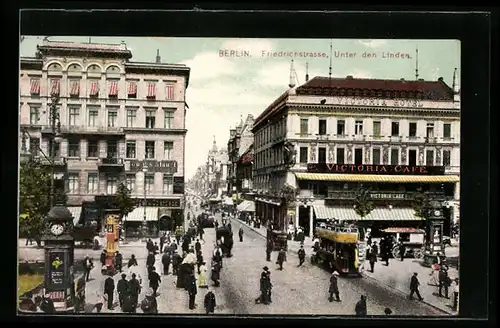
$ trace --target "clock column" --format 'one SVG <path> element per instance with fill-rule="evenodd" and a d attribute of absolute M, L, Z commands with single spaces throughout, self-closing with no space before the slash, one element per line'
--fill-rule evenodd
<path fill-rule="evenodd" d="M 74 297 L 74 275 L 73 271 L 74 259 L 73 217 L 65 206 L 57 205 L 50 210 L 45 219 L 42 240 L 44 242 L 45 260 L 45 265 L 44 294 L 50 294 L 56 308 L 56 312 L 72 312 L 74 309 L 73 303 Z"/>
<path fill-rule="evenodd" d="M 443 202 L 438 200 L 433 200 L 429 202 L 428 214 L 426 219 L 427 227 L 426 239 L 425 241 L 426 245 L 426 249 L 424 255 L 424 263 L 426 266 L 430 266 L 436 262 L 439 255 L 442 261 L 445 257 L 445 248 L 443 242 L 443 228 L 444 224 L 443 207 Z"/>

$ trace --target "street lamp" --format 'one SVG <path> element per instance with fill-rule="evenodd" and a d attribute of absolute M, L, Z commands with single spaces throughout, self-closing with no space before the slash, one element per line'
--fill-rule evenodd
<path fill-rule="evenodd" d="M 147 233 L 147 227 L 146 208 L 146 175 L 148 171 L 148 166 L 147 168 L 146 163 L 144 163 L 142 171 L 143 172 L 144 186 L 144 199 L 143 218 L 142 231 L 143 237 L 143 241 L 147 241 L 146 235 Z"/>

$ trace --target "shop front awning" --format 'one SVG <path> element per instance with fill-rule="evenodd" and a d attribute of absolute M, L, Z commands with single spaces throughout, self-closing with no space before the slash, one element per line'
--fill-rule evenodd
<path fill-rule="evenodd" d="M 72 214 L 73 218 L 73 223 L 74 225 L 78 224 L 81 215 L 82 209 L 82 207 L 80 206 L 74 206 L 70 207 L 67 207 L 71 214 Z"/>
<path fill-rule="evenodd" d="M 123 221 L 128 222 L 140 222 L 144 220 L 144 207 L 140 206 L 135 208 L 132 212 L 125 216 Z M 158 219 L 158 212 L 159 208 L 157 207 L 145 207 L 146 217 L 146 221 L 157 221 Z"/>
<path fill-rule="evenodd" d="M 226 197 L 223 202 L 225 204 L 223 205 L 233 206 L 234 204 L 233 200 L 231 199 L 233 198 Z"/>
<path fill-rule="evenodd" d="M 415 215 L 415 209 L 407 207 L 401 208 L 375 208 L 366 217 L 362 218 L 357 214 L 354 208 L 346 207 L 334 207 L 323 205 L 314 205 L 313 208 L 317 219 L 333 219 L 351 221 L 419 221 L 424 219 Z"/>
<path fill-rule="evenodd" d="M 237 206 L 237 210 L 241 212 L 255 212 L 255 205 L 254 201 L 246 200 L 245 200 Z"/>
<path fill-rule="evenodd" d="M 324 173 L 310 173 L 298 172 L 294 174 L 298 180 L 320 181 L 369 182 L 392 183 L 453 183 L 459 181 L 459 177 L 454 175 L 435 175 L 431 176 L 419 175 L 384 175 L 362 174 L 346 174 Z"/>
<path fill-rule="evenodd" d="M 263 203 L 270 204 L 276 206 L 281 206 L 281 202 L 280 201 L 276 201 L 272 199 L 264 198 L 258 198 L 260 197 L 256 198 L 256 200 Z"/>

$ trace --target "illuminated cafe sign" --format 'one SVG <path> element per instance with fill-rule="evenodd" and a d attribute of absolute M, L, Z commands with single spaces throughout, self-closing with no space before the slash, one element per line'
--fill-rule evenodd
<path fill-rule="evenodd" d="M 142 171 L 145 166 L 148 172 L 152 173 L 157 172 L 172 174 L 177 173 L 178 165 L 177 161 L 171 160 L 130 160 L 128 164 L 129 167 L 125 167 L 127 171 L 136 172 Z"/>
<path fill-rule="evenodd" d="M 403 200 L 410 199 L 412 198 L 410 194 L 400 193 L 369 193 L 369 197 L 372 199 L 379 200 L 379 199 L 386 200 Z"/>
<path fill-rule="evenodd" d="M 307 172 L 312 173 L 327 173 L 364 174 L 409 175 L 444 175 L 444 166 L 419 166 L 397 165 L 375 165 L 363 164 L 359 165 L 351 164 L 339 164 L 317 163 L 309 163 L 307 166 Z"/>

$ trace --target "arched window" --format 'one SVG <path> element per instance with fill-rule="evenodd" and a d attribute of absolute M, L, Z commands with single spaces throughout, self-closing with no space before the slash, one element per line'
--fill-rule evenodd
<path fill-rule="evenodd" d="M 109 74 L 119 74 L 120 72 L 120 68 L 117 66 L 116 66 L 112 65 L 114 66 L 110 66 L 106 69 L 106 73 Z"/>
<path fill-rule="evenodd" d="M 72 63 L 74 64 L 70 64 L 67 69 L 68 72 L 80 72 L 82 71 L 82 67 L 78 64 L 76 63 Z"/>
<path fill-rule="evenodd" d="M 62 71 L 62 66 L 58 63 L 53 63 L 49 65 L 47 69 L 49 71 Z"/>
<path fill-rule="evenodd" d="M 100 73 L 102 71 L 100 67 L 98 65 L 94 64 L 93 64 L 89 66 L 87 70 L 90 73 Z"/>

